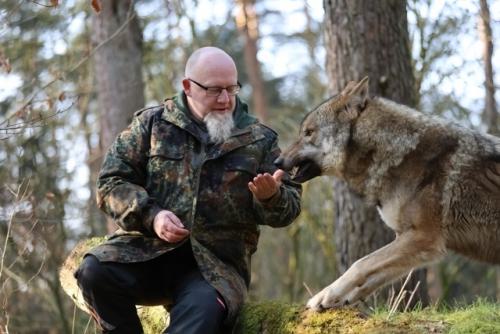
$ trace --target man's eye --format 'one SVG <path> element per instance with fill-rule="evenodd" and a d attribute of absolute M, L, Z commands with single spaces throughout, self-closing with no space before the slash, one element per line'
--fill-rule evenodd
<path fill-rule="evenodd" d="M 222 89 L 220 88 L 215 87 L 211 87 L 207 89 L 207 93 L 209 94 L 218 95 L 221 93 Z"/>
<path fill-rule="evenodd" d="M 233 85 L 235 86 L 230 86 L 226 88 L 229 94 L 231 95 L 235 95 L 239 92 L 240 88 L 238 85 Z"/>

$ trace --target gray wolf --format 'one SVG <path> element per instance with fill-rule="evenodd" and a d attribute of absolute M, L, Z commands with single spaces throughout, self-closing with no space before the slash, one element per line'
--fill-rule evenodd
<path fill-rule="evenodd" d="M 413 268 L 420 267 L 440 259 L 450 250 L 475 259 L 495 264 L 500 264 L 500 138 L 477 132 L 422 113 L 408 107 L 380 97 L 368 97 L 368 77 L 358 82 L 350 82 L 340 94 L 329 99 L 305 116 L 301 124 L 299 138 L 274 161 L 278 167 L 291 172 L 295 181 L 304 182 L 320 175 L 333 175 L 343 180 L 356 192 L 372 203 L 376 205 L 383 220 L 396 234 L 395 241 L 358 260 L 339 278 L 309 300 L 307 306 L 315 310 L 352 304 L 363 299 L 380 287 L 406 274 Z"/>

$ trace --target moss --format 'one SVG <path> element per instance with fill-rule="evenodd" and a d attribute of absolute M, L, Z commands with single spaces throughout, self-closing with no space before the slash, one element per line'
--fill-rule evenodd
<path fill-rule="evenodd" d="M 294 333 L 294 330 L 297 319 L 301 310 L 301 306 L 287 304 L 276 302 L 263 302 L 261 303 L 249 303 L 245 304 L 236 322 L 234 333 L 239 334 L 255 334 L 259 333 L 280 334 L 285 334 Z"/>
<path fill-rule="evenodd" d="M 444 311 L 431 308 L 404 313 L 397 313 L 388 319 L 388 311 L 380 311 L 368 316 L 353 308 L 345 308 L 316 313 L 305 309 L 301 306 L 274 302 L 263 302 L 246 304 L 237 321 L 235 334 L 255 334 L 259 333 L 276 334 L 290 333 L 299 334 L 327 334 L 331 333 L 346 334 L 415 334 L 428 333 L 447 334 L 500 333 L 500 305 L 489 303 L 480 302 L 463 309 L 452 309 Z"/>
<path fill-rule="evenodd" d="M 168 314 L 163 306 L 151 306 L 149 307 L 138 307 L 138 312 L 144 332 L 144 334 L 155 334 L 162 333 L 166 327 L 168 323 Z"/>
<path fill-rule="evenodd" d="M 433 308 L 428 308 L 405 313 L 397 313 L 389 318 L 387 310 L 379 310 L 368 316 L 353 308 L 345 308 L 316 313 L 305 309 L 303 305 L 289 304 L 273 301 L 268 301 L 256 303 L 247 303 L 243 308 L 236 322 L 233 334 L 327 334 L 331 333 L 348 334 L 415 334 L 426 333 L 449 334 L 487 334 L 500 333 L 500 304 L 490 303 L 480 300 L 473 305 L 463 308 L 446 310 Z M 64 290 L 82 310 L 88 312 L 75 280 L 73 273 L 80 264 L 83 254 L 89 249 L 103 242 L 105 238 L 92 238 L 81 242 L 72 250 L 62 267 L 60 273 L 61 284 Z M 139 307 L 139 315 L 146 334 L 161 333 L 166 326 L 168 318 L 166 311 L 161 305 L 157 307 Z"/>
<path fill-rule="evenodd" d="M 343 309 L 328 310 L 320 313 L 313 312 L 309 310 L 304 311 L 302 314 L 301 320 L 295 332 L 299 334 L 312 334 L 335 333 L 348 333 L 344 330 L 356 327 L 365 323 L 365 316 L 358 311 L 352 308 L 345 308 Z"/>
<path fill-rule="evenodd" d="M 105 237 L 96 237 L 94 238 L 84 240 L 78 243 L 68 256 L 61 267 L 59 273 L 59 279 L 63 289 L 73 300 L 78 307 L 85 312 L 89 313 L 77 284 L 74 273 L 80 264 L 83 258 L 83 256 L 89 249 L 102 243 L 105 241 Z"/>

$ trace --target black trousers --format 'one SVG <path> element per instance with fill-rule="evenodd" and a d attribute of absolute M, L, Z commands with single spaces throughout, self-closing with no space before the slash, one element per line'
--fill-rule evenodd
<path fill-rule="evenodd" d="M 94 316 L 104 333 L 136 334 L 143 332 L 137 313 L 135 305 L 163 305 L 166 299 L 170 299 L 174 303 L 169 305 L 170 321 L 165 333 L 172 334 L 220 333 L 226 313 L 226 307 L 221 296 L 202 276 L 192 255 L 190 246 L 188 244 L 152 260 L 136 263 L 129 263 L 101 262 L 95 257 L 91 255 L 86 256 L 75 274 L 82 293 Z"/>

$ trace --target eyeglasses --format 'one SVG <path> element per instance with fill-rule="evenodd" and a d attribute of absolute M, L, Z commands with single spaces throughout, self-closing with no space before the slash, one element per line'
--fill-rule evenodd
<path fill-rule="evenodd" d="M 194 80 L 189 78 L 188 80 L 194 83 L 206 91 L 206 95 L 209 96 L 218 96 L 222 93 L 223 89 L 227 91 L 228 95 L 233 96 L 239 93 L 241 86 L 241 85 L 238 81 L 237 85 L 233 85 L 225 87 L 208 87 L 201 84 Z"/>

